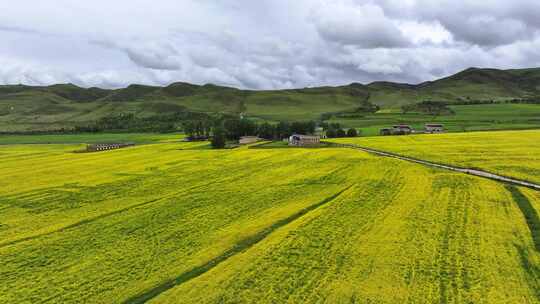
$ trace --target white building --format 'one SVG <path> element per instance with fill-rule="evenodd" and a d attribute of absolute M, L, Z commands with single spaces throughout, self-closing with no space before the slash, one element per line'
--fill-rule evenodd
<path fill-rule="evenodd" d="M 401 124 L 399 125 L 394 125 L 392 128 L 392 134 L 395 135 L 399 135 L 410 134 L 414 132 L 413 128 L 412 127 L 408 125 Z"/>
<path fill-rule="evenodd" d="M 293 135 L 289 137 L 289 141 L 288 141 L 290 146 L 315 146 L 320 144 L 320 136 L 316 136 L 293 134 Z"/>
<path fill-rule="evenodd" d="M 428 133 L 443 133 L 444 131 L 444 126 L 441 124 L 426 124 L 425 127 L 425 132 Z"/>
<path fill-rule="evenodd" d="M 257 136 L 244 136 L 239 138 L 239 144 L 245 145 L 246 144 L 250 144 L 258 142 L 258 141 L 262 139 Z"/>

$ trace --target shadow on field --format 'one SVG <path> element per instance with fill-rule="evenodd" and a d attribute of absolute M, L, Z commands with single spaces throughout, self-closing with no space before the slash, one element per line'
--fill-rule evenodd
<path fill-rule="evenodd" d="M 507 185 L 506 188 L 512 195 L 513 198 L 519 207 L 525 218 L 528 226 L 531 233 L 534 244 L 537 251 L 540 252 L 540 219 L 536 211 L 527 197 L 515 186 Z"/>
<path fill-rule="evenodd" d="M 123 302 L 127 304 L 144 303 L 158 296 L 162 293 L 172 288 L 202 275 L 223 262 L 237 254 L 247 250 L 266 238 L 270 234 L 276 230 L 296 220 L 310 212 L 334 200 L 354 185 L 351 185 L 317 203 L 301 210 L 286 218 L 280 220 L 256 234 L 246 238 L 239 242 L 219 256 L 202 265 L 195 267 L 188 271 L 181 274 L 174 279 L 163 283 L 141 294 L 135 296 Z"/>
<path fill-rule="evenodd" d="M 525 272 L 528 278 L 527 283 L 534 292 L 536 299 L 540 301 L 540 267 L 536 266 L 535 264 L 531 262 L 531 258 L 529 257 L 529 253 L 527 249 L 516 245 L 516 248 L 520 257 L 520 261 Z"/>

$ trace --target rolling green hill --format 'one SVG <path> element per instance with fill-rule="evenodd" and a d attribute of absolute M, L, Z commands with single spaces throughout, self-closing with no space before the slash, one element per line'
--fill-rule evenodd
<path fill-rule="evenodd" d="M 367 85 L 371 95 L 370 101 L 383 107 L 391 108 L 400 105 L 419 102 L 425 100 L 439 100 L 451 102 L 459 102 L 465 100 L 503 100 L 515 98 L 534 98 L 540 96 L 540 68 L 516 70 L 504 70 L 471 68 L 451 76 L 434 81 L 425 82 L 417 85 L 400 84 L 385 82 L 375 82 Z"/>
<path fill-rule="evenodd" d="M 297 120 L 320 119 L 323 114 L 351 111 L 360 108 L 368 102 L 384 109 L 397 109 L 403 105 L 429 100 L 445 101 L 449 103 L 459 103 L 482 100 L 507 100 L 517 98 L 535 98 L 540 96 L 540 68 L 515 70 L 504 70 L 471 68 L 446 78 L 414 85 L 385 82 L 376 82 L 365 85 L 357 83 L 335 87 L 322 87 L 286 90 L 258 91 L 243 90 L 209 84 L 203 86 L 179 82 L 163 87 L 134 84 L 121 89 L 82 88 L 72 84 L 61 84 L 44 87 L 19 85 L 0 86 L 0 131 L 50 130 L 70 127 L 116 113 L 133 113 L 142 117 L 185 110 L 209 113 L 243 113 L 250 118 L 275 121 L 280 120 Z"/>

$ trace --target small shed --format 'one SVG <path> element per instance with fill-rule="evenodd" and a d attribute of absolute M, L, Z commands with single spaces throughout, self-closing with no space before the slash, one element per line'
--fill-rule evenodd
<path fill-rule="evenodd" d="M 392 135 L 392 130 L 389 128 L 382 128 L 384 129 L 380 129 L 380 135 L 385 136 Z"/>
<path fill-rule="evenodd" d="M 241 136 L 239 140 L 239 144 L 243 145 L 255 143 L 262 139 L 257 136 Z"/>
<path fill-rule="evenodd" d="M 444 126 L 441 124 L 426 124 L 425 127 L 425 132 L 428 133 L 443 133 L 444 131 Z"/>
<path fill-rule="evenodd" d="M 413 133 L 413 129 L 411 126 L 403 124 L 398 124 L 400 125 L 394 125 L 392 128 L 392 134 L 397 135 L 402 135 L 409 134 Z"/>
<path fill-rule="evenodd" d="M 292 146 L 315 146 L 320 144 L 320 138 L 322 137 L 315 135 L 307 135 L 293 134 L 293 135 L 289 137 L 289 145 Z"/>

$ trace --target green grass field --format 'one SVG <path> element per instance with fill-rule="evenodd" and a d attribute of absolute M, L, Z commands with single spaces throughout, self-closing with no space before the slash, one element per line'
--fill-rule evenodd
<path fill-rule="evenodd" d="M 120 142 L 120 143 L 131 142 L 139 144 L 174 141 L 182 140 L 185 136 L 181 134 L 163 134 L 141 133 L 88 133 L 86 134 L 72 134 L 50 135 L 0 135 L 0 145 L 29 144 L 68 144 L 91 143 L 106 143 L 111 142 L 115 143 Z"/>
<path fill-rule="evenodd" d="M 354 119 L 332 119 L 331 122 L 337 122 L 346 127 L 351 127 L 361 129 L 363 135 L 368 136 L 378 135 L 380 129 L 389 127 L 393 125 L 402 123 L 411 125 L 418 130 L 423 130 L 426 123 L 440 123 L 444 124 L 446 130 L 452 132 L 465 132 L 483 130 L 496 130 L 529 129 L 540 128 L 540 105 L 526 104 L 487 104 L 485 105 L 469 105 L 449 106 L 456 113 L 452 115 L 430 116 L 430 115 L 414 113 L 404 114 L 397 110 L 384 110 L 377 113 Z"/>
<path fill-rule="evenodd" d="M 343 148 L 305 149 L 252 149 L 245 147 L 229 150 L 198 149 L 205 143 L 183 143 L 160 138 L 152 144 L 98 153 L 71 153 L 82 144 L 0 145 L 0 273 L 0 303 L 265 303 L 540 303 L 540 194 L 536 191 L 508 186 L 493 181 L 430 168 Z M 490 150 L 501 151 L 484 155 L 484 159 L 497 158 L 508 149 L 513 166 L 520 166 L 516 160 L 536 154 L 535 146 L 523 145 L 512 151 L 491 133 L 473 133 L 483 137 Z M 540 133 L 514 132 L 506 137 L 534 139 Z M 469 140 L 471 151 L 478 151 L 480 143 Z M 71 142 L 86 142 L 86 137 Z M 527 162 L 520 165 L 528 170 Z"/>

